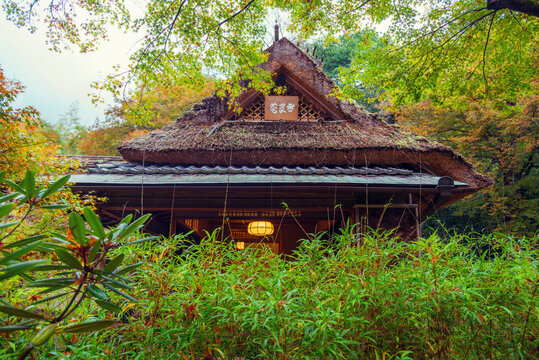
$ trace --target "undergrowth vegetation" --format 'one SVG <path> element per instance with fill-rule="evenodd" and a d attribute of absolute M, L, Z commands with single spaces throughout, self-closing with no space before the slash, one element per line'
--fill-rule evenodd
<path fill-rule="evenodd" d="M 219 242 L 217 234 L 211 234 L 198 245 L 191 245 L 181 236 L 142 245 L 115 249 L 131 263 L 144 262 L 129 278 L 134 286 L 132 293 L 139 303 L 124 303 L 121 297 L 113 297 L 111 301 L 124 308 L 119 323 L 105 330 L 80 336 L 61 335 L 37 352 L 36 359 L 53 359 L 256 359 L 419 359 L 534 358 L 539 355 L 537 289 L 538 283 L 537 238 L 519 239 L 500 234 L 480 237 L 456 236 L 443 240 L 435 235 L 412 243 L 404 243 L 387 233 L 372 233 L 359 239 L 346 230 L 329 241 L 317 237 L 304 241 L 294 254 L 285 258 L 260 249 L 236 250 L 233 243 Z M 8 358 L 28 340 L 13 335 L 0 339 L 0 357 Z M 87 305 L 80 312 L 98 313 L 104 311 Z"/>

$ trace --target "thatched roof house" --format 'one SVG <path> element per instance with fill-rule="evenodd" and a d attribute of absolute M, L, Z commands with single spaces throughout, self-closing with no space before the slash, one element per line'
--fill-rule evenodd
<path fill-rule="evenodd" d="M 264 238 L 250 235 L 246 226 L 254 219 L 264 219 L 281 225 L 273 235 L 265 238 L 278 251 L 287 252 L 294 248 L 296 239 L 306 232 L 329 229 L 349 218 L 354 222 L 363 220 L 371 226 L 397 227 L 402 235 L 409 237 L 418 235 L 418 224 L 428 215 L 441 207 L 491 184 L 492 180 L 475 172 L 472 165 L 451 149 L 426 138 L 403 132 L 399 127 L 387 124 L 374 114 L 368 114 L 356 105 L 332 96 L 337 86 L 323 73 L 316 60 L 283 37 L 266 50 L 269 54 L 268 61 L 260 66 L 273 74 L 276 86 L 286 86 L 286 93 L 280 97 L 267 97 L 255 90 L 246 90 L 239 99 L 242 111 L 239 115 L 227 106 L 228 100 L 214 96 L 206 98 L 166 128 L 125 142 L 118 148 L 125 162 L 94 165 L 87 174 L 75 176 L 76 188 L 82 191 L 95 190 L 111 199 L 101 206 L 104 216 L 119 217 L 119 211 L 154 211 L 156 232 L 162 232 L 210 229 L 223 225 L 223 219 L 228 219 L 227 234 L 239 242 L 257 242 Z"/>

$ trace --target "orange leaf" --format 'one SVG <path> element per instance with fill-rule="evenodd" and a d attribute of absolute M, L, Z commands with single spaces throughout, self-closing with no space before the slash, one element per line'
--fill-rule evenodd
<path fill-rule="evenodd" d="M 72 233 L 70 228 L 68 228 L 67 233 L 66 239 L 69 243 L 74 237 L 74 235 Z"/>

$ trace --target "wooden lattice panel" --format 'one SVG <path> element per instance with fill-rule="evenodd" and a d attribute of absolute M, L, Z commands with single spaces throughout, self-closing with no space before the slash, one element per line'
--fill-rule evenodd
<path fill-rule="evenodd" d="M 259 212 L 255 210 L 227 210 L 226 212 L 222 210 L 221 209 L 218 213 L 219 218 L 220 217 L 226 217 L 243 218 L 247 218 L 257 217 L 259 216 Z"/>
<path fill-rule="evenodd" d="M 236 241 L 255 241 L 261 239 L 257 237 L 249 234 L 246 230 L 242 229 L 230 229 L 231 234 L 231 238 Z"/>
<path fill-rule="evenodd" d="M 300 92 L 290 85 L 286 84 L 287 89 L 286 93 L 281 95 L 290 96 L 299 96 L 299 104 L 298 115 L 299 121 L 314 121 L 327 118 L 323 113 L 318 110 L 315 104 L 314 104 Z M 265 120 L 264 113 L 265 98 L 261 93 L 252 103 L 247 106 L 243 110 L 239 115 L 235 115 L 233 119 L 236 120 L 259 121 Z"/>
<path fill-rule="evenodd" d="M 195 219 L 185 219 L 184 224 L 192 230 L 197 231 L 199 230 L 199 220 Z"/>
<path fill-rule="evenodd" d="M 285 210 L 233 210 L 235 209 L 226 211 L 221 210 L 217 213 L 219 217 L 237 218 L 271 218 L 294 217 L 301 217 L 301 210 L 293 210 L 289 209 Z"/>
<path fill-rule="evenodd" d="M 265 97 L 261 94 L 238 115 L 236 115 L 236 120 L 242 119 L 250 121 L 259 121 L 264 120 L 265 102 Z"/>
<path fill-rule="evenodd" d="M 288 84 L 287 89 L 287 95 L 295 96 L 299 96 L 299 105 L 298 116 L 300 121 L 314 121 L 325 118 L 324 117 L 312 102 L 302 94 L 294 88 Z"/>

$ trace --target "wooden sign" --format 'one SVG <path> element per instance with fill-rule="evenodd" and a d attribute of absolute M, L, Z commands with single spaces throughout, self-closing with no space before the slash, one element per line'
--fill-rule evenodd
<path fill-rule="evenodd" d="M 265 120 L 298 120 L 299 96 L 265 96 Z"/>

